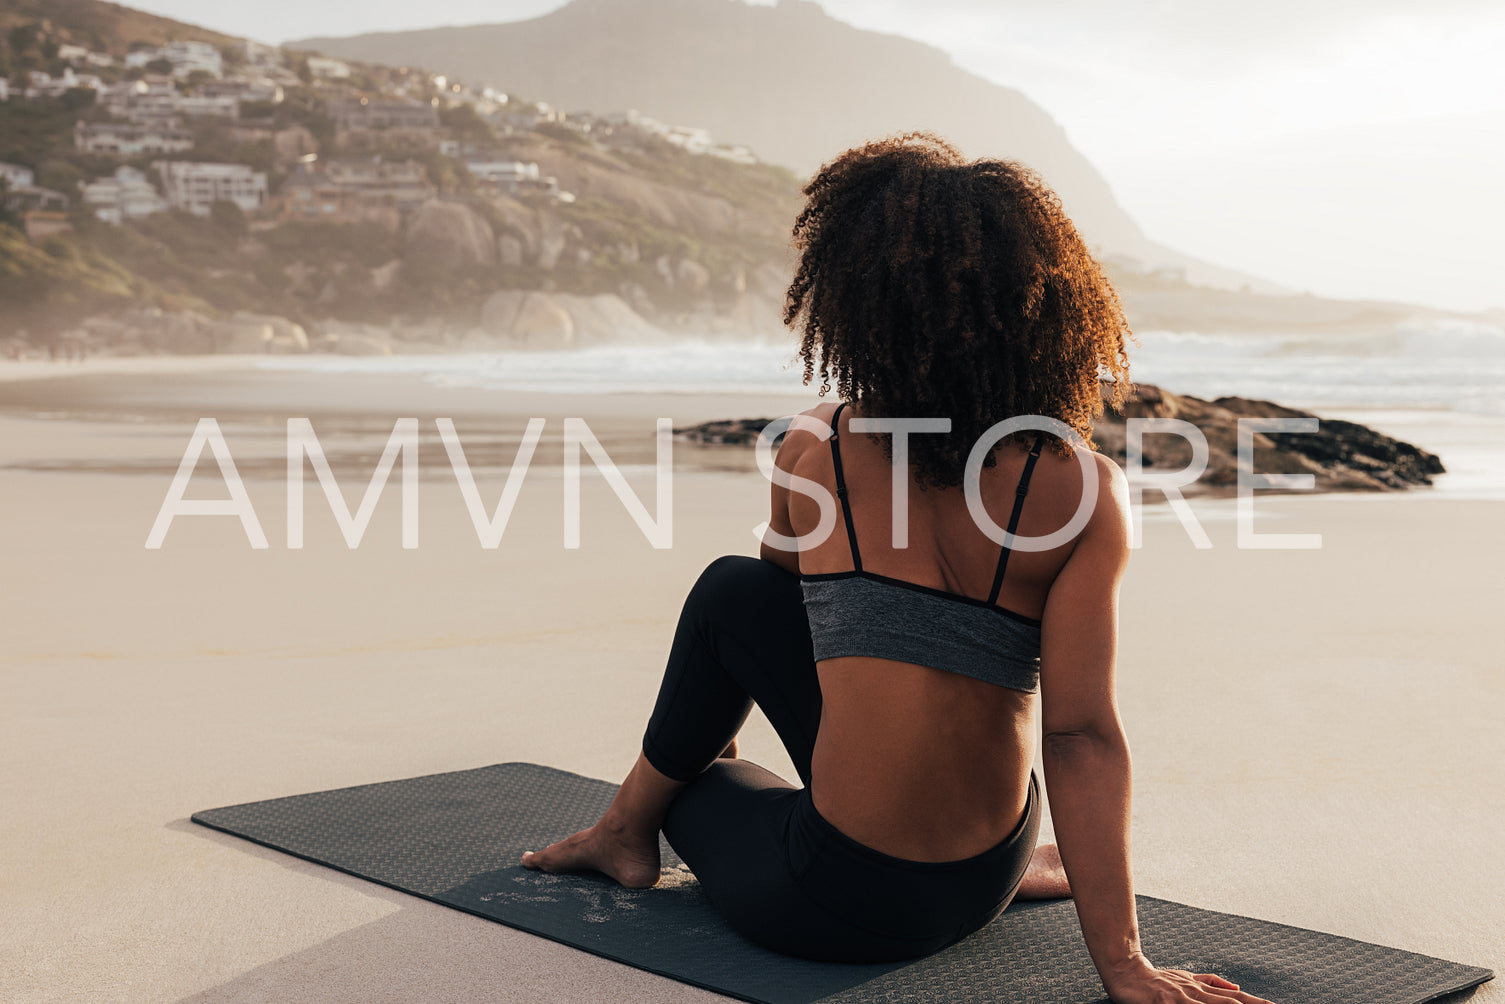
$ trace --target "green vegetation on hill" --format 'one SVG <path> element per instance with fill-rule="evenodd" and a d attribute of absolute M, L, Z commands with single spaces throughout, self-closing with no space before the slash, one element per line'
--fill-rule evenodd
<path fill-rule="evenodd" d="M 28 331 L 43 338 L 60 327 L 80 320 L 90 314 L 144 302 L 180 308 L 191 305 L 162 295 L 151 284 L 110 256 L 84 242 L 59 236 L 33 245 L 13 226 L 0 223 L 0 302 L 6 306 L 0 317 L 0 335 Z"/>
<path fill-rule="evenodd" d="M 76 151 L 74 124 L 109 119 L 89 90 L 74 90 L 57 98 L 0 102 L 0 160 L 33 168 L 38 185 L 68 194 L 74 231 L 33 242 L 22 236 L 16 214 L 0 214 L 0 336 L 49 337 L 90 315 L 138 304 L 217 315 L 242 310 L 282 315 L 314 329 L 325 319 L 464 330 L 480 322 L 487 299 L 503 289 L 617 295 L 653 322 L 698 327 L 717 314 L 770 317 L 781 304 L 790 261 L 789 231 L 802 203 L 799 178 L 788 168 L 693 154 L 649 131 L 605 123 L 532 121 L 538 106 L 512 95 L 504 116 L 486 120 L 467 104 L 441 101 L 438 133 L 337 132 L 329 110 L 339 100 L 434 100 L 443 94 L 425 70 L 356 63 L 347 82 L 313 81 L 305 54 L 289 54 L 284 66 L 302 71 L 280 102 L 243 102 L 237 123 L 207 117 L 184 120 L 195 141 L 192 151 L 124 159 Z M 80 185 L 126 164 L 146 172 L 161 159 L 232 162 L 265 172 L 274 196 L 292 171 L 301 146 L 279 150 L 276 138 L 301 128 L 325 160 L 366 157 L 420 162 L 441 203 L 359 223 L 278 221 L 275 206 L 249 218 L 228 203 L 216 204 L 206 219 L 175 210 L 107 226 L 81 200 Z M 1135 326 L 1216 330 L 1374 330 L 1414 315 L 1412 308 L 1206 290 L 1164 273 L 1121 266 L 1115 275 Z M 237 40 L 95 0 L 0 0 L 0 73 L 37 69 L 60 72 L 56 54 L 62 41 L 114 54 L 175 39 L 208 41 L 238 59 Z M 533 163 L 573 199 L 488 191 L 461 159 L 440 153 L 434 140 L 441 136 L 482 159 Z M 415 241 L 414 220 L 428 219 Z"/>
<path fill-rule="evenodd" d="M 59 99 L 30 101 L 15 99 L 0 104 L 0 161 L 28 166 L 35 171 L 38 185 L 71 194 L 80 180 L 112 171 L 116 162 L 110 158 L 81 154 L 74 149 L 73 126 L 79 120 L 87 121 L 98 117 L 93 107 L 95 96 L 91 90 L 69 91 Z"/>
<path fill-rule="evenodd" d="M 788 169 L 695 155 L 639 129 L 608 143 L 557 121 L 509 128 L 483 118 L 468 104 L 440 101 L 440 134 L 484 159 L 534 162 L 572 198 L 487 192 L 461 159 L 439 153 L 432 138 L 377 131 L 336 134 L 329 106 L 338 100 L 430 100 L 442 95 L 426 70 L 353 63 L 351 78 L 335 84 L 311 79 L 306 54 L 290 53 L 286 62 L 305 82 L 283 86 L 284 101 L 243 103 L 236 123 L 207 117 L 182 120 L 195 142 L 191 151 L 130 157 L 87 154 L 74 149 L 75 124 L 110 120 L 89 89 L 54 98 L 0 102 L 0 160 L 33 168 L 37 184 L 70 197 L 73 232 L 48 238 L 46 255 L 19 235 L 15 214 L 1 220 L 0 262 L 5 270 L 0 338 L 24 330 L 34 338 L 78 323 L 81 316 L 137 303 L 216 314 L 245 309 L 282 314 L 312 327 L 325 319 L 399 323 L 437 320 L 454 329 L 474 325 L 488 296 L 508 288 L 622 296 L 653 320 L 724 309 L 786 257 L 788 226 L 799 203 L 798 181 Z M 107 226 L 81 200 L 81 185 L 127 164 L 153 177 L 152 163 L 165 159 L 240 163 L 265 173 L 274 197 L 296 165 L 268 136 L 303 128 L 324 160 L 367 157 L 419 161 L 440 199 L 462 202 L 480 243 L 455 253 L 425 245 L 415 251 L 403 225 L 278 222 L 275 205 L 250 219 L 220 211 L 206 219 L 172 211 Z M 215 43 L 233 64 L 242 58 L 236 40 L 95 0 L 0 0 L 0 65 L 21 84 L 25 69 L 62 73 L 57 51 L 64 42 L 115 55 L 179 38 Z M 504 108 L 524 123 L 539 107 L 514 95 Z M 118 65 L 99 72 L 109 80 L 124 75 Z"/>
<path fill-rule="evenodd" d="M 24 29 L 41 22 L 48 22 L 56 39 L 120 57 L 135 47 L 155 47 L 169 41 L 201 41 L 221 47 L 238 46 L 241 40 L 210 30 L 98 0 L 0 0 L 0 33 L 7 34 L 18 28 Z M 0 76 L 26 69 L 48 69 L 44 65 L 26 66 L 13 64 L 9 69 L 0 69 Z"/>
<path fill-rule="evenodd" d="M 395 150 L 421 159 L 446 196 L 459 198 L 499 236 L 515 234 L 525 246 L 540 239 L 527 228 L 552 227 L 564 244 L 555 262 L 482 263 L 409 253 L 401 233 L 377 225 L 288 222 L 250 226 L 238 212 L 205 219 L 175 210 L 113 226 L 97 221 L 81 203 L 72 212 L 74 231 L 32 246 L 14 227 L 0 223 L 0 263 L 7 279 L 0 287 L 0 337 L 24 330 L 35 337 L 76 324 L 82 317 L 136 303 L 219 314 L 242 310 L 279 314 L 313 327 L 325 319 L 380 323 L 437 319 L 458 328 L 476 324 L 484 299 L 501 289 L 547 289 L 571 293 L 620 293 L 626 283 L 644 291 L 650 306 L 669 311 L 724 306 L 733 294 L 731 277 L 776 261 L 785 240 L 782 228 L 797 190 L 784 170 L 716 163 L 718 170 L 701 181 L 686 161 L 708 161 L 663 143 L 623 159 L 593 159 L 593 177 L 610 170 L 613 183 L 628 185 L 631 198 L 585 197 L 559 204 L 542 195 L 489 200 L 474 195 L 475 180 L 461 163 L 430 150 Z M 52 127 L 35 131 L 36 140 L 0 156 L 39 164 L 43 180 L 59 188 L 113 170 L 117 160 L 77 153 L 61 143 L 61 124 L 70 118 L 45 102 L 26 102 L 0 108 L 0 122 L 18 107 Z M 749 233 L 696 232 L 696 221 L 673 217 L 674 199 L 691 196 L 723 200 Z M 710 278 L 703 288 L 665 282 L 658 259 L 696 262 Z M 568 142 L 538 136 L 529 150 L 567 169 L 585 153 Z M 261 165 L 270 150 L 245 144 L 219 147 L 225 158 Z M 668 196 L 671 215 L 651 217 L 652 198 Z M 208 126 L 201 148 L 215 148 L 217 127 Z M 135 161 L 143 169 L 158 157 Z"/>

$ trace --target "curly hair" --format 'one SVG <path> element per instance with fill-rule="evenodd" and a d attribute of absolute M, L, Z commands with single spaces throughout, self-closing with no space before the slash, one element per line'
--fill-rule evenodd
<path fill-rule="evenodd" d="M 843 398 L 889 416 L 950 417 L 952 433 L 917 436 L 909 443 L 919 485 L 940 487 L 960 484 L 970 450 L 988 428 L 1009 416 L 1044 415 L 1070 425 L 1091 447 L 1091 422 L 1102 413 L 1105 387 L 1117 406 L 1128 389 L 1127 338 L 1132 337 L 1116 292 L 1053 193 L 1033 170 L 1015 162 L 985 158 L 967 163 L 954 146 L 930 132 L 910 132 L 855 147 L 823 166 L 803 188 L 807 201 L 794 226 L 792 244 L 801 255 L 785 303 L 784 324 L 804 322 L 800 351 L 807 385 L 818 373 L 822 397 L 835 386 Z M 1058 440 L 1057 449 L 1069 456 L 1072 447 Z"/>

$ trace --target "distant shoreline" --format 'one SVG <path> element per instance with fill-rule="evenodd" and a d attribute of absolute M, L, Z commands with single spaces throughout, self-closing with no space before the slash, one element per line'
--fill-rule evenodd
<path fill-rule="evenodd" d="M 0 417 L 86 423 L 129 423 L 158 425 L 165 440 L 162 455 L 149 461 L 139 458 L 108 467 L 124 472 L 172 474 L 198 418 L 216 417 L 249 476 L 282 477 L 287 418 L 309 417 L 338 468 L 369 471 L 398 417 L 418 417 L 425 443 L 419 459 L 425 476 L 448 477 L 448 461 L 432 420 L 450 417 L 479 470 L 509 466 L 529 418 L 545 418 L 545 430 L 533 463 L 543 469 L 560 466 L 563 419 L 582 417 L 614 461 L 627 467 L 652 467 L 656 457 L 655 420 L 668 417 L 676 429 L 711 422 L 796 414 L 822 401 L 812 388 L 801 394 L 515 390 L 437 384 L 418 372 L 333 372 L 263 367 L 265 356 L 93 358 L 80 362 L 0 362 Z M 1505 457 L 1490 453 L 1488 430 L 1497 427 L 1505 443 L 1505 420 L 1391 410 L 1377 412 L 1382 431 L 1439 454 L 1452 473 L 1440 476 L 1439 488 L 1396 493 L 1450 497 L 1462 487 L 1461 497 L 1505 497 Z M 675 439 L 675 470 L 757 473 L 752 450 Z M 12 469 L 103 470 L 97 458 L 77 469 L 64 457 L 33 456 L 6 464 Z M 1187 494 L 1210 498 L 1232 494 L 1232 487 L 1198 482 Z M 1370 425 L 1368 416 L 1347 409 L 1321 413 L 1324 419 L 1351 419 Z M 1467 432 L 1461 459 L 1457 464 L 1449 441 Z M 1159 503 L 1164 496 L 1149 490 L 1146 503 Z"/>

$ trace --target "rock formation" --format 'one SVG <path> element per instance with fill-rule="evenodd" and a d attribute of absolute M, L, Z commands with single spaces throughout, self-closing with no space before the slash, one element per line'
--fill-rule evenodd
<path fill-rule="evenodd" d="M 1208 401 L 1188 395 L 1175 395 L 1153 385 L 1138 385 L 1120 412 L 1108 409 L 1092 430 L 1098 449 L 1122 465 L 1126 459 L 1126 420 L 1132 418 L 1173 418 L 1195 425 L 1209 442 L 1208 465 L 1201 477 L 1185 490 L 1188 495 L 1198 490 L 1234 488 L 1238 479 L 1238 419 L 1243 418 L 1320 418 L 1317 433 L 1255 432 L 1252 437 L 1252 472 L 1274 474 L 1312 474 L 1316 490 L 1391 490 L 1430 485 L 1432 476 L 1445 472 L 1441 461 L 1430 453 L 1356 423 L 1317 416 L 1270 402 L 1231 397 Z M 684 440 L 706 445 L 752 446 L 771 418 L 714 421 L 674 430 Z M 1182 435 L 1145 431 L 1142 462 L 1146 471 L 1187 469 L 1192 458 L 1192 444 Z"/>
<path fill-rule="evenodd" d="M 484 219 L 463 203 L 430 200 L 416 209 L 408 223 L 404 239 L 404 257 L 424 257 L 439 265 L 493 265 L 498 253 L 496 239 L 491 227 Z"/>
<path fill-rule="evenodd" d="M 535 349 L 562 349 L 611 343 L 630 344 L 663 340 L 667 336 L 638 314 L 619 297 L 611 294 L 583 295 L 517 290 L 502 290 L 488 298 L 481 310 L 480 331 L 504 346 Z"/>

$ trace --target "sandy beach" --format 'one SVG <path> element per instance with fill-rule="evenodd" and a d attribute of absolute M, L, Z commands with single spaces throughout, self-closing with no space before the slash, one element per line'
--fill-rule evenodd
<path fill-rule="evenodd" d="M 0 604 L 6 632 L 0 655 L 0 999 L 20 1001 L 689 1001 L 721 998 L 193 826 L 191 812 L 231 803 L 521 759 L 617 780 L 634 757 L 683 596 L 704 564 L 721 553 L 754 553 L 768 491 L 748 452 L 675 447 L 673 548 L 653 549 L 601 477 L 584 477 L 581 548 L 563 548 L 560 419 L 584 417 L 652 512 L 654 418 L 686 423 L 729 415 L 715 396 L 501 394 L 392 376 L 327 376 L 148 362 L 0 375 Z M 1505 966 L 1505 727 L 1505 680 L 1493 631 L 1505 594 L 1499 563 L 1503 502 L 1413 492 L 1386 496 L 1260 497 L 1259 531 L 1321 533 L 1320 550 L 1239 550 L 1232 499 L 1194 502 L 1214 547 L 1198 551 L 1164 507 L 1151 508 L 1123 593 L 1120 699 L 1135 758 L 1135 852 L 1138 892 L 1500 969 Z M 286 548 L 283 420 L 311 416 L 351 499 L 361 490 L 397 416 L 423 419 L 419 548 L 403 550 L 395 476 L 357 549 L 348 549 L 317 487 L 310 484 L 305 548 Z M 198 417 L 218 416 L 271 546 L 255 551 L 235 518 L 180 517 L 158 551 L 143 546 Z M 527 417 L 545 417 L 546 431 L 500 547 L 482 549 L 431 421 L 449 415 L 474 453 L 481 496 L 493 506 Z M 757 717 L 744 734 L 744 756 L 793 776 L 773 732 Z M 790 414 L 814 397 L 739 398 L 736 414 Z M 206 456 L 190 497 L 224 497 Z M 1505 1002 L 1505 991 L 1491 983 L 1473 999 Z"/>

